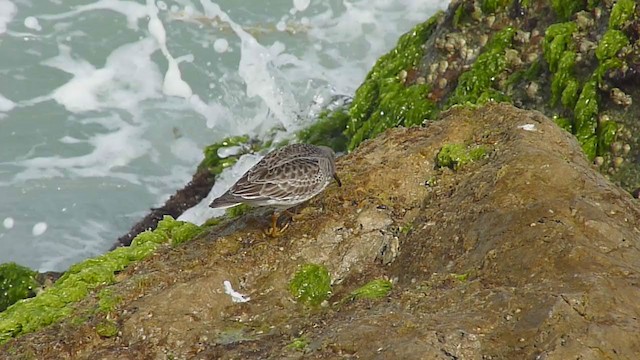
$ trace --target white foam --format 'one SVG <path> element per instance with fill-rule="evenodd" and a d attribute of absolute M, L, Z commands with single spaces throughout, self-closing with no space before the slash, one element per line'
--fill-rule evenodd
<path fill-rule="evenodd" d="M 214 50 L 219 53 L 223 53 L 229 50 L 229 44 L 227 40 L 223 38 L 218 38 L 220 39 L 216 39 L 214 43 Z"/>
<path fill-rule="evenodd" d="M 256 154 L 245 154 L 239 158 L 237 162 L 217 177 L 214 185 L 206 198 L 201 201 L 200 203 L 184 212 L 178 219 L 182 221 L 187 221 L 195 224 L 200 225 L 210 218 L 223 215 L 225 209 L 215 209 L 208 207 L 212 200 L 218 197 L 228 190 L 239 178 L 263 157 Z"/>
<path fill-rule="evenodd" d="M 82 141 L 91 146 L 91 152 L 87 154 L 69 157 L 62 157 L 57 155 L 49 156 L 35 157 L 15 162 L 15 164 L 25 169 L 14 175 L 14 182 L 23 182 L 27 180 L 67 176 L 88 177 L 108 176 L 115 177 L 134 183 L 138 183 L 137 177 L 125 172 L 118 172 L 117 169 L 128 165 L 134 160 L 146 155 L 151 147 L 149 141 L 144 139 L 145 128 L 141 126 L 133 126 L 115 115 L 109 117 L 89 120 L 85 123 L 95 122 L 107 125 L 112 128 L 111 132 L 94 135 L 90 139 Z"/>
<path fill-rule="evenodd" d="M 82 143 L 86 142 L 82 140 L 77 138 L 72 137 L 67 135 L 68 136 L 64 136 L 58 140 L 61 141 L 59 142 L 66 144 L 75 144 Z"/>
<path fill-rule="evenodd" d="M 37 31 L 41 31 L 42 29 L 41 25 L 39 23 L 37 18 L 32 16 L 27 16 L 24 21 L 24 25 L 28 28 Z"/>
<path fill-rule="evenodd" d="M 171 54 L 168 49 L 166 43 L 166 32 L 162 23 L 158 17 L 158 9 L 153 0 L 147 0 L 147 5 L 148 15 L 150 18 L 148 25 L 148 29 L 150 33 L 156 40 L 160 48 L 168 63 L 168 68 L 164 80 L 162 89 L 164 94 L 170 96 L 174 96 L 188 98 L 192 96 L 193 92 L 191 88 L 182 78 L 178 63 Z"/>
<path fill-rule="evenodd" d="M 295 131 L 303 126 L 298 120 L 299 106 L 284 77 L 274 64 L 274 58 L 278 56 L 278 52 L 273 52 L 259 44 L 257 40 L 236 23 L 217 5 L 208 0 L 201 0 L 206 15 L 211 18 L 218 18 L 228 24 L 241 41 L 241 56 L 237 72 L 246 84 L 246 95 L 250 97 L 258 96 L 285 128 L 289 132 Z"/>
<path fill-rule="evenodd" d="M 10 23 L 17 12 L 17 8 L 11 1 L 7 0 L 0 0 L 0 34 L 4 33 L 7 29 L 7 25 Z"/>
<path fill-rule="evenodd" d="M 159 10 L 166 11 L 168 8 L 167 4 L 163 1 L 158 1 L 157 0 L 156 5 Z"/>
<path fill-rule="evenodd" d="M 157 65 L 151 61 L 151 54 L 158 49 L 153 39 L 145 38 L 139 41 L 124 45 L 116 49 L 109 55 L 103 68 L 96 69 L 92 64 L 82 59 L 78 59 L 71 54 L 71 48 L 65 45 L 59 45 L 59 55 L 43 62 L 43 64 L 73 74 L 73 78 L 52 93 L 51 97 L 71 112 L 83 112 L 108 108 L 119 108 L 134 111 L 142 101 L 160 97 L 160 86 L 161 76 Z"/>
<path fill-rule="evenodd" d="M 183 160 L 188 163 L 197 163 L 202 160 L 203 155 L 202 150 L 193 140 L 183 137 L 175 140 L 171 145 L 171 152 L 178 158 Z"/>
<path fill-rule="evenodd" d="M 239 154 L 242 151 L 244 147 L 239 145 L 238 146 L 234 146 L 224 147 L 218 149 L 217 154 L 220 158 L 227 158 L 227 157 Z"/>
<path fill-rule="evenodd" d="M 11 217 L 6 217 L 3 221 L 3 225 L 5 229 L 12 229 L 14 226 L 15 222 L 13 218 Z"/>
<path fill-rule="evenodd" d="M 309 6 L 310 4 L 310 0 L 293 0 L 293 4 L 295 9 L 299 12 L 305 11 Z"/>
<path fill-rule="evenodd" d="M 45 222 L 39 222 L 35 224 L 32 229 L 32 235 L 35 236 L 39 236 L 45 233 L 48 227 L 47 223 Z"/>
<path fill-rule="evenodd" d="M 105 245 L 102 239 L 107 229 L 106 224 L 98 221 L 90 220 L 86 221 L 81 221 L 75 224 L 79 230 L 77 234 L 63 234 L 64 241 L 57 241 L 53 244 L 42 241 L 38 241 L 38 250 L 47 256 L 42 256 L 42 262 L 40 266 L 36 267 L 40 272 L 51 271 L 60 271 L 60 264 L 73 262 L 80 258 L 81 259 L 105 252 L 110 245 Z M 55 233 L 54 228 L 50 232 Z"/>
<path fill-rule="evenodd" d="M 8 112 L 12 110 L 15 107 L 16 103 L 8 99 L 1 94 L 0 95 L 0 112 Z"/>
<path fill-rule="evenodd" d="M 127 18 L 127 24 L 129 28 L 136 30 L 138 29 L 138 20 L 147 16 L 147 10 L 145 6 L 132 1 L 120 0 L 100 0 L 90 4 L 77 6 L 76 6 L 70 11 L 57 14 L 47 14 L 39 15 L 38 18 L 49 20 L 58 20 L 70 18 L 74 18 L 81 13 L 99 10 L 109 10 L 119 13 Z"/>

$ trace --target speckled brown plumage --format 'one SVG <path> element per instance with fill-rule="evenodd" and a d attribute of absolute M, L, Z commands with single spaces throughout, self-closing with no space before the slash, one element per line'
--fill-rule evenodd
<path fill-rule="evenodd" d="M 292 144 L 273 151 L 268 154 L 248 171 L 225 193 L 211 202 L 210 207 L 214 208 L 229 207 L 242 203 L 254 206 L 272 206 L 279 210 L 284 210 L 310 199 L 321 192 L 335 179 L 341 185 L 335 169 L 335 154 L 331 148 L 306 144 Z M 273 231 L 278 217 L 275 212 L 271 231 Z"/>

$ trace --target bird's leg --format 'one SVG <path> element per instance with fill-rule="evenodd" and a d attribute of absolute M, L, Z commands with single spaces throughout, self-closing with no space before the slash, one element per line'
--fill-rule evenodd
<path fill-rule="evenodd" d="M 282 235 L 288 227 L 289 226 L 289 222 L 286 223 L 283 227 L 279 229 L 277 225 L 277 222 L 279 218 L 282 213 L 280 213 L 276 211 L 274 211 L 271 221 L 271 225 L 269 229 L 265 230 L 265 234 L 272 237 L 277 237 Z"/>
<path fill-rule="evenodd" d="M 289 211 L 288 209 L 286 210 L 285 210 L 281 213 L 288 215 L 293 220 L 295 220 L 296 216 L 300 215 L 296 212 Z"/>

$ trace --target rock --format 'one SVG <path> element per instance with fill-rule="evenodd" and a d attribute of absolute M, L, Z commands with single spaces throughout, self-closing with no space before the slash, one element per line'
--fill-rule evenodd
<path fill-rule="evenodd" d="M 5 263 L 0 265 L 0 313 L 17 301 L 29 297 L 34 296 L 37 289 L 39 289 L 39 284 L 36 280 L 37 272 L 15 263 Z"/>
<path fill-rule="evenodd" d="M 574 138 L 538 112 L 517 109 L 509 105 L 490 104 L 477 109 L 454 108 L 426 127 L 390 129 L 337 161 L 343 187 L 330 186 L 325 193 L 306 204 L 282 238 L 270 239 L 261 232 L 268 221 L 262 212 L 253 212 L 212 228 L 208 235 L 174 248 L 165 247 L 151 257 L 119 274 L 119 282 L 107 288 L 116 305 L 99 312 L 100 296 L 91 296 L 78 304 L 72 315 L 61 323 L 0 345 L 0 358 L 12 359 L 27 354 L 34 358 L 79 359 L 110 358 L 116 359 L 169 358 L 179 359 L 298 358 L 304 356 L 323 358 L 509 359 L 634 358 L 640 351 L 640 289 L 637 285 L 640 271 L 640 208 L 635 199 L 593 169 Z M 330 299 L 318 308 L 295 303 L 287 285 L 301 265 L 313 263 L 327 267 L 334 282 Z M 437 153 L 449 144 L 463 144 L 469 148 L 484 147 L 488 155 L 455 169 L 435 167 Z M 353 300 L 352 291 L 380 277 L 393 280 L 393 290 L 386 298 Z M 251 298 L 247 303 L 234 303 L 222 288 L 228 279 L 236 291 Z M 394 255 L 381 262 L 381 255 L 395 240 Z M 111 327 L 107 336 L 97 332 L 107 320 Z"/>
<path fill-rule="evenodd" d="M 631 193 L 640 183 L 640 125 L 637 119 L 640 104 L 632 99 L 640 99 L 640 45 L 640 14 L 635 0 L 625 0 L 589 3 L 584 1 L 490 1 L 460 0 L 451 2 L 448 9 L 417 25 L 399 39 L 397 46 L 378 60 L 356 92 L 349 110 L 350 120 L 344 132 L 349 138 L 349 148 L 353 149 L 362 141 L 398 124 L 409 126 L 433 120 L 440 111 L 446 111 L 452 106 L 467 104 L 481 105 L 489 101 L 508 102 L 521 108 L 538 110 L 575 135 L 589 159 L 599 158 L 602 172 Z M 624 154 L 612 154 L 611 145 L 615 140 L 628 144 L 630 149 Z M 606 116 L 610 121 L 601 121 Z"/>

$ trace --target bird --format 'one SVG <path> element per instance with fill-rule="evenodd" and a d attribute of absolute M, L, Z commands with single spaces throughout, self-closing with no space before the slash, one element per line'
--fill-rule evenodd
<path fill-rule="evenodd" d="M 256 164 L 247 171 L 230 189 L 210 203 L 210 208 L 225 208 L 235 206 L 242 203 L 255 207 L 262 207 L 266 206 L 275 208 L 271 221 L 271 227 L 265 233 L 273 237 L 280 236 L 289 226 L 288 222 L 282 229 L 278 229 L 277 224 L 280 215 L 288 209 L 312 198 L 320 193 L 331 183 L 335 180 L 340 188 L 342 184 L 336 172 L 335 160 L 336 156 L 330 147 L 299 143 L 285 146 L 270 152 Z"/>

